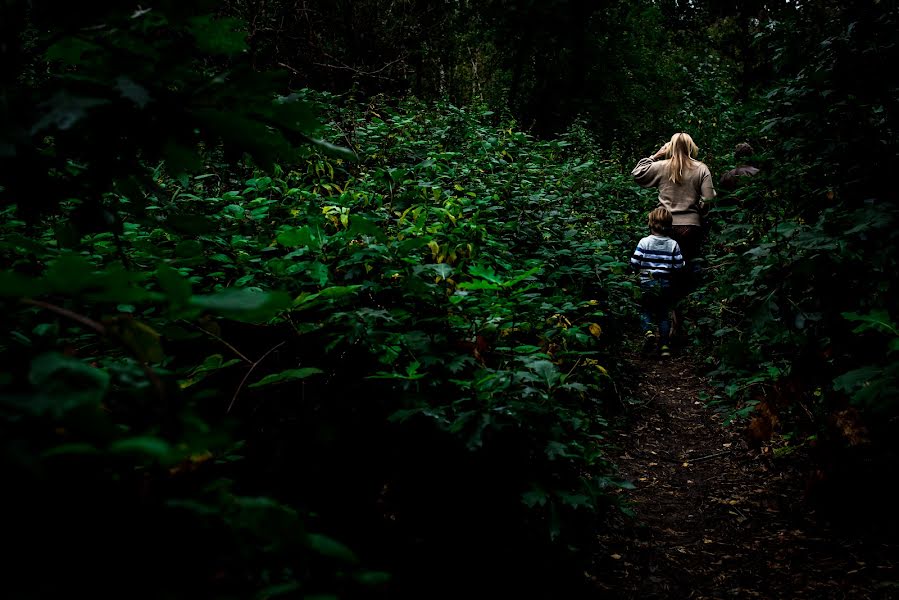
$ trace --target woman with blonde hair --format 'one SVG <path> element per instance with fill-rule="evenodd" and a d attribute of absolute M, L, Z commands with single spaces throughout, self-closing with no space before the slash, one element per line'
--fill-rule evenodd
<path fill-rule="evenodd" d="M 703 235 L 702 216 L 705 212 L 704 201 L 714 198 L 716 194 L 711 174 L 707 166 L 694 158 L 698 153 L 698 148 L 689 134 L 681 132 L 674 134 L 670 140 L 651 156 L 640 160 L 632 172 L 635 182 L 645 188 L 656 187 L 659 191 L 658 202 L 672 213 L 672 226 L 669 236 L 677 242 L 687 262 L 687 276 L 694 278 L 698 268 L 695 262 L 699 255 Z M 690 282 L 681 280 L 680 295 L 685 295 L 689 290 Z M 675 326 L 681 320 L 675 310 Z"/>

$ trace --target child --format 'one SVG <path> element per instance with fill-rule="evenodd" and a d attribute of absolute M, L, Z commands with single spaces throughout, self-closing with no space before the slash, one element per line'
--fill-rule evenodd
<path fill-rule="evenodd" d="M 648 221 L 651 235 L 640 240 L 630 261 L 633 268 L 639 271 L 641 295 L 641 321 L 645 337 L 645 351 L 651 350 L 655 343 L 654 322 L 659 323 L 659 341 L 661 357 L 670 356 L 669 339 L 671 328 L 670 313 L 675 299 L 672 278 L 677 270 L 685 268 L 685 261 L 678 243 L 667 236 L 672 226 L 672 216 L 669 210 L 662 205 L 649 212 Z"/>

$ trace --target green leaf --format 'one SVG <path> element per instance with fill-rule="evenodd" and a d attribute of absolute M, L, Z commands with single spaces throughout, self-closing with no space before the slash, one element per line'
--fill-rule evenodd
<path fill-rule="evenodd" d="M 234 18 L 228 18 L 214 19 L 210 14 L 190 19 L 190 32 L 194 35 L 198 49 L 208 54 L 231 55 L 241 53 L 247 49 L 245 25 L 241 20 Z"/>
<path fill-rule="evenodd" d="M 838 391 L 843 391 L 850 393 L 868 384 L 881 373 L 882 368 L 877 366 L 868 366 L 852 370 L 837 377 L 833 381 L 833 388 Z"/>
<path fill-rule="evenodd" d="M 481 265 L 472 265 L 469 269 L 470 275 L 487 280 L 489 282 L 496 284 L 502 284 L 502 279 L 497 275 L 492 267 Z"/>
<path fill-rule="evenodd" d="M 437 276 L 444 280 L 451 276 L 453 273 L 453 268 L 449 265 L 445 263 L 439 263 L 437 264 L 430 265 L 430 268 L 435 272 Z"/>
<path fill-rule="evenodd" d="M 51 290 L 69 295 L 84 290 L 93 284 L 95 268 L 87 259 L 78 255 L 65 255 L 53 261 L 45 272 L 43 279 Z"/>
<path fill-rule="evenodd" d="M 351 564 L 355 564 L 359 561 L 354 553 L 345 545 L 329 537 L 318 534 L 307 534 L 307 541 L 309 548 L 320 555 L 335 559 Z"/>
<path fill-rule="evenodd" d="M 108 326 L 114 330 L 119 337 L 135 354 L 140 360 L 149 363 L 157 363 L 162 361 L 165 356 L 161 344 L 159 333 L 147 325 L 132 318 L 116 319 L 114 324 Z"/>
<path fill-rule="evenodd" d="M 307 263 L 307 267 L 306 271 L 308 276 L 319 285 L 323 286 L 328 282 L 329 276 L 328 266 L 318 261 Z"/>
<path fill-rule="evenodd" d="M 548 494 L 545 491 L 537 489 L 533 489 L 522 494 L 522 500 L 524 504 L 531 508 L 538 506 L 545 506 L 549 498 Z"/>
<path fill-rule="evenodd" d="M 526 367 L 541 377 L 542 381 L 549 386 L 555 385 L 559 381 L 561 374 L 555 364 L 547 360 L 535 360 L 526 362 Z"/>
<path fill-rule="evenodd" d="M 361 285 L 352 285 L 350 286 L 334 286 L 327 288 L 317 293 L 304 293 L 297 297 L 293 302 L 294 308 L 298 310 L 307 310 L 316 306 L 332 301 L 342 299 L 354 295 L 356 291 L 362 287 Z"/>
<path fill-rule="evenodd" d="M 163 264 L 157 268 L 156 274 L 160 286 L 169 302 L 175 305 L 182 305 L 186 304 L 192 295 L 191 283 L 177 271 L 167 265 Z"/>
<path fill-rule="evenodd" d="M 259 381 L 247 386 L 250 388 L 262 387 L 262 386 L 294 380 L 303 379 L 316 374 L 323 373 L 322 369 L 314 368 L 297 368 L 283 371 L 279 373 L 267 375 Z"/>
<path fill-rule="evenodd" d="M 297 94 L 278 97 L 273 103 L 272 112 L 272 119 L 277 124 L 292 131 L 304 133 L 310 133 L 320 128 L 320 123 L 310 103 Z"/>
<path fill-rule="evenodd" d="M 896 326 L 892 321 L 888 312 L 882 309 L 872 310 L 869 314 L 864 315 L 854 312 L 845 312 L 841 313 L 845 320 L 862 323 L 853 330 L 854 333 L 860 333 L 872 329 L 883 331 L 895 335 L 899 335 L 899 331 Z"/>
<path fill-rule="evenodd" d="M 372 237 L 381 242 L 387 241 L 388 237 L 376 221 L 370 220 L 358 215 L 354 215 L 350 217 L 349 232 L 355 235 L 363 235 Z"/>
<path fill-rule="evenodd" d="M 266 588 L 259 591 L 256 597 L 260 600 L 267 600 L 271 598 L 276 598 L 287 595 L 291 595 L 291 597 L 302 588 L 299 582 L 293 581 L 267 586 Z"/>
<path fill-rule="evenodd" d="M 37 357 L 32 361 L 28 379 L 37 392 L 37 396 L 28 408 L 39 414 L 48 412 L 60 417 L 71 410 L 84 406 L 99 406 L 109 387 L 110 377 L 105 371 L 90 366 L 80 360 L 57 353 L 46 353 Z"/>
<path fill-rule="evenodd" d="M 380 571 L 363 571 L 354 575 L 354 579 L 363 585 L 372 586 L 384 585 L 391 580 L 391 575 L 388 573 Z"/>
<path fill-rule="evenodd" d="M 0 271 L 0 297 L 13 298 L 20 298 L 37 296 L 43 293 L 45 289 L 44 283 L 37 279 L 30 278 L 12 271 Z"/>
<path fill-rule="evenodd" d="M 115 454 L 124 454 L 143 455 L 164 462 L 168 462 L 172 457 L 172 447 L 166 440 L 152 436 L 140 436 L 117 440 L 110 444 L 109 451 Z"/>
<path fill-rule="evenodd" d="M 277 236 L 276 241 L 280 244 L 287 247 L 308 247 L 315 251 L 321 250 L 322 244 L 322 233 L 318 228 L 314 228 L 310 226 L 306 226 L 288 229 L 282 232 Z"/>
<path fill-rule="evenodd" d="M 190 300 L 190 305 L 241 320 L 255 321 L 268 320 L 292 305 L 290 298 L 285 292 L 266 292 L 250 289 L 239 289 L 229 288 L 210 295 L 195 295 Z"/>
<path fill-rule="evenodd" d="M 215 223 L 204 215 L 185 213 L 170 215 L 165 226 L 176 232 L 186 235 L 201 235 L 213 232 L 219 227 Z M 186 166 L 182 163 L 179 167 L 183 168 Z"/>
<path fill-rule="evenodd" d="M 201 242 L 197 240 L 185 240 L 178 243 L 175 249 L 176 256 L 184 258 L 188 258 L 201 255 L 203 251 L 203 246 Z"/>
<path fill-rule="evenodd" d="M 358 161 L 358 157 L 354 151 L 350 149 L 333 144 L 324 140 L 314 139 L 310 138 L 310 143 L 326 155 L 352 162 Z"/>
<path fill-rule="evenodd" d="M 51 99 L 41 105 L 45 115 L 31 128 L 32 135 L 51 129 L 56 129 L 63 131 L 70 129 L 87 116 L 89 110 L 109 104 L 108 100 L 102 98 L 88 97 L 70 94 L 64 91 L 59 91 Z"/>
<path fill-rule="evenodd" d="M 99 47 L 89 41 L 78 38 L 71 37 L 67 37 L 53 44 L 45 50 L 44 57 L 49 61 L 53 61 L 57 60 L 72 65 L 80 64 L 83 60 L 83 55 L 99 49 Z"/>
<path fill-rule="evenodd" d="M 42 457 L 46 458 L 62 456 L 81 456 L 100 455 L 100 450 L 91 444 L 85 443 L 70 443 L 52 447 L 40 453 Z"/>
<path fill-rule="evenodd" d="M 123 76 L 116 79 L 116 87 L 124 98 L 130 100 L 139 108 L 144 108 L 152 99 L 146 89 L 129 78 Z"/>
<path fill-rule="evenodd" d="M 592 508 L 595 504 L 589 496 L 582 494 L 572 494 L 565 492 L 558 492 L 557 496 L 561 499 L 563 504 L 576 508 L 584 507 L 585 508 Z"/>

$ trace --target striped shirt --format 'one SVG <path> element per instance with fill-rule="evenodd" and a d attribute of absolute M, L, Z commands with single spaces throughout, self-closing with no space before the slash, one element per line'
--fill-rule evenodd
<path fill-rule="evenodd" d="M 631 266 L 640 272 L 640 282 L 660 278 L 668 278 L 674 271 L 684 268 L 685 261 L 680 248 L 676 241 L 668 237 L 653 234 L 640 240 L 630 261 Z"/>

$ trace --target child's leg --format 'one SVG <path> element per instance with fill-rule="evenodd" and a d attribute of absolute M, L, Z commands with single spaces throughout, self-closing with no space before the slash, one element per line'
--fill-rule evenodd
<path fill-rule="evenodd" d="M 645 335 L 644 344 L 644 351 L 650 351 L 655 345 L 655 325 L 658 321 L 659 288 L 658 281 L 653 280 L 640 283 L 641 293 L 640 313 L 641 325 L 641 332 Z"/>
<path fill-rule="evenodd" d="M 670 307 L 666 305 L 661 308 L 659 315 L 659 325 L 660 345 L 666 346 L 670 343 L 671 324 Z"/>
<path fill-rule="evenodd" d="M 670 281 L 661 281 L 660 285 L 658 305 L 658 316 L 660 341 L 660 345 L 665 346 L 669 345 L 672 328 L 672 310 L 676 303 L 675 291 Z M 676 312 L 674 318 L 677 318 Z"/>

